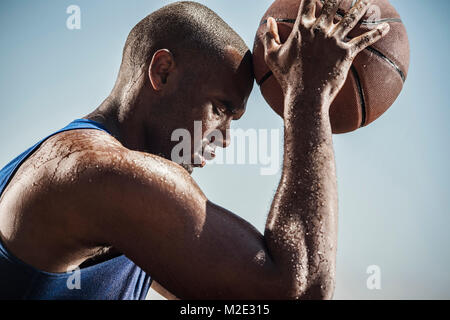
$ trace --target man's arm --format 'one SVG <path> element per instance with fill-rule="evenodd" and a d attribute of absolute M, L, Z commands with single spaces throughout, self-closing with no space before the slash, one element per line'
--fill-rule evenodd
<path fill-rule="evenodd" d="M 291 296 L 299 298 L 331 298 L 334 290 L 338 210 L 336 178 L 331 126 L 329 119 L 329 107 L 343 85 L 353 60 L 360 51 L 377 41 L 389 31 L 389 25 L 383 24 L 371 31 L 349 42 L 344 41 L 347 35 L 364 15 L 369 7 L 369 1 L 358 1 L 339 24 L 332 23 L 341 1 L 331 0 L 325 2 L 321 15 L 316 19 L 316 6 L 314 0 L 306 0 L 299 9 L 299 13 L 291 34 L 286 43 L 281 44 L 275 20 L 268 18 L 268 29 L 265 39 L 266 62 L 270 67 L 281 86 L 285 97 L 285 151 L 282 178 L 266 226 L 265 236 L 268 247 L 278 267 L 290 275 L 295 286 Z"/>
<path fill-rule="evenodd" d="M 331 298 L 334 290 L 334 279 L 337 236 L 337 216 L 338 212 L 337 191 L 332 136 L 329 118 L 326 106 L 329 102 L 304 91 L 305 100 L 299 101 L 295 95 L 286 96 L 286 108 L 295 109 L 292 116 L 286 117 L 285 134 L 285 146 L 284 165 L 281 180 L 266 224 L 265 235 L 267 245 L 278 267 L 283 270 L 286 276 L 291 277 L 291 281 L 294 286 L 290 295 L 296 298 Z"/>
<path fill-rule="evenodd" d="M 95 188 L 86 188 L 79 193 L 80 201 L 86 201 L 86 215 L 96 238 L 91 241 L 111 245 L 128 257 L 152 276 L 160 285 L 180 299 L 224 299 L 228 298 L 275 299 L 287 298 L 286 284 L 281 281 L 280 275 L 268 253 L 264 238 L 254 227 L 238 216 L 210 202 L 185 169 L 172 162 L 147 154 L 124 149 L 119 162 L 110 160 L 106 154 L 101 161 L 97 152 L 95 161 L 102 164 L 99 170 L 90 173 L 90 181 L 96 181 Z M 92 204 L 92 199 L 96 199 L 96 203 Z"/>
<path fill-rule="evenodd" d="M 105 213 L 93 218 L 98 227 L 96 240 L 116 247 L 139 265 L 166 289 L 182 299 L 279 299 L 330 298 L 333 291 L 336 246 L 337 196 L 333 149 L 328 110 L 331 103 L 344 82 L 353 59 L 359 51 L 380 39 L 388 29 L 383 25 L 348 43 L 344 43 L 345 36 L 362 16 L 369 6 L 360 0 L 340 25 L 334 26 L 332 22 L 339 1 L 331 0 L 326 3 L 322 16 L 316 19 L 313 8 L 314 1 L 304 1 L 292 33 L 286 43 L 281 46 L 273 19 L 269 19 L 266 46 L 266 61 L 279 81 L 285 94 L 285 151 L 282 177 L 268 219 L 264 236 L 248 223 L 232 213 L 208 201 L 189 174 L 176 164 L 151 155 L 124 150 L 119 163 L 115 162 L 101 170 L 98 177 L 103 187 L 90 190 L 100 200 L 98 204 Z M 319 55 L 326 47 L 328 55 Z"/>

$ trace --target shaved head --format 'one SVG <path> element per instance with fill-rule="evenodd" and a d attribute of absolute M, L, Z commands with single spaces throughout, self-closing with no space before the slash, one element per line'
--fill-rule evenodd
<path fill-rule="evenodd" d="M 122 68 L 139 68 L 149 63 L 154 53 L 160 49 L 169 49 L 176 61 L 184 61 L 188 59 L 192 62 L 193 58 L 214 62 L 225 58 L 227 53 L 230 49 L 239 53 L 242 57 L 250 51 L 245 43 L 237 33 L 213 11 L 199 3 L 183 1 L 171 4 L 160 9 L 147 16 L 134 27 L 127 38 L 123 54 Z"/>

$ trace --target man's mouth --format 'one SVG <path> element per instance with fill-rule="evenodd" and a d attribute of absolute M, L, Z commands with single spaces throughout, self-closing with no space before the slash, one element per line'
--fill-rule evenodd
<path fill-rule="evenodd" d="M 203 168 L 208 160 L 212 160 L 216 157 L 215 149 L 214 147 L 207 145 L 203 148 L 203 154 L 197 153 L 194 156 L 194 162 L 193 166 L 195 167 L 199 167 Z"/>
<path fill-rule="evenodd" d="M 216 155 L 215 152 L 215 148 L 209 145 L 206 145 L 203 151 L 204 159 L 208 160 L 212 160 L 214 159 Z"/>

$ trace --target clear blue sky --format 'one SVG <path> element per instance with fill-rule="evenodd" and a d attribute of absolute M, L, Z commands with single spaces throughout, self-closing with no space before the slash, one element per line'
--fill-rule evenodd
<path fill-rule="evenodd" d="M 450 5 L 449 0 L 392 0 L 407 27 L 411 44 L 411 65 L 408 79 L 400 97 L 388 112 L 375 123 L 354 133 L 334 137 L 338 175 L 340 211 L 336 298 L 349 299 L 450 298 L 450 251 L 449 150 L 449 123 L 450 118 L 448 78 L 449 27 L 448 16 Z M 3 0 L 0 4 L 0 109 L 0 167 L 42 137 L 95 109 L 111 90 L 119 67 L 123 44 L 130 29 L 147 14 L 172 1 L 146 0 L 21 1 Z M 194 177 L 211 200 L 235 212 L 252 223 L 262 232 L 270 203 L 280 176 L 261 176 L 257 165 L 213 165 L 194 173 Z M 210 0 L 201 2 L 213 9 L 237 31 L 251 48 L 259 19 L 270 4 L 271 0 Z M 282 129 L 282 121 L 268 107 L 256 87 L 248 103 L 248 112 L 233 128 Z M 81 7 L 81 30 L 70 31 L 66 27 L 66 9 L 71 3 Z M 366 267 L 377 264 L 381 269 L 381 290 L 369 291 L 366 286 Z"/>

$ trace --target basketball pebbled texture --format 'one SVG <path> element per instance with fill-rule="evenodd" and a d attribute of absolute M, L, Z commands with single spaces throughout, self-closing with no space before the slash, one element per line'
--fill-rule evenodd
<path fill-rule="evenodd" d="M 388 0 L 371 0 L 374 6 L 349 34 L 347 38 L 351 39 L 365 33 L 378 24 L 386 21 L 390 26 L 390 32 L 383 38 L 373 45 L 364 50 L 356 57 L 343 87 L 330 107 L 330 120 L 334 134 L 347 133 L 368 125 L 380 117 L 396 100 L 402 89 L 408 73 L 409 65 L 409 43 L 406 30 L 397 12 L 390 4 Z M 276 19 L 278 26 L 281 41 L 285 42 L 289 36 L 296 19 L 299 5 L 301 0 L 276 0 L 267 11 L 262 19 L 255 38 L 253 53 L 255 78 L 265 99 L 276 113 L 283 117 L 284 101 L 282 91 L 277 81 L 265 63 L 264 54 L 263 38 L 266 31 L 267 18 L 272 17 Z M 357 0 L 342 0 L 335 22 L 336 24 Z M 321 11 L 323 0 L 317 0 L 317 16 Z"/>

